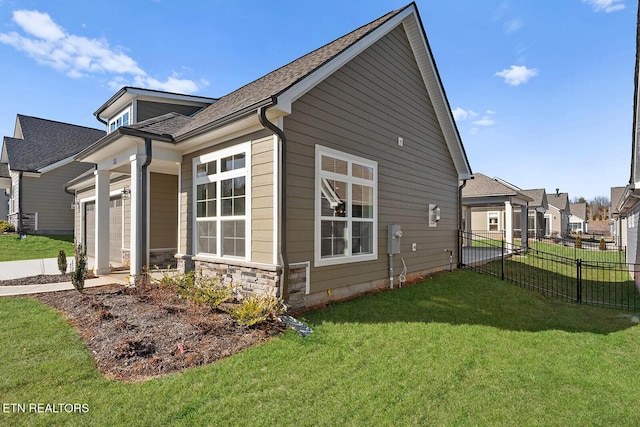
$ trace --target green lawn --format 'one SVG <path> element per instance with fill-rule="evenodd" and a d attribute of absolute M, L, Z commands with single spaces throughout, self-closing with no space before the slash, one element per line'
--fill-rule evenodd
<path fill-rule="evenodd" d="M 73 241 L 73 235 L 27 235 L 26 238 L 18 239 L 16 234 L 0 235 L 0 262 L 8 261 L 34 259 L 53 258 L 57 258 L 59 250 L 63 249 L 68 256 L 72 256 L 74 252 Z"/>
<path fill-rule="evenodd" d="M 640 370 L 640 327 L 618 311 L 580 306 L 545 297 L 494 278 L 469 271 L 457 271 L 436 276 L 416 285 L 353 300 L 301 316 L 315 331 L 307 339 L 290 332 L 263 345 L 208 366 L 137 384 L 125 384 L 102 378 L 74 330 L 54 311 L 30 298 L 0 298 L 0 340 L 2 374 L 0 378 L 0 425 L 223 425 L 228 426 L 501 425 L 640 425 L 638 374 Z M 87 414 L 44 414 L 12 413 L 7 404 L 86 403 Z"/>

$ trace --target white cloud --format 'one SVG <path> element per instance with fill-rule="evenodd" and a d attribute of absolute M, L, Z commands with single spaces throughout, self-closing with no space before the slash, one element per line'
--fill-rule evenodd
<path fill-rule="evenodd" d="M 456 121 L 461 121 L 474 118 L 478 116 L 478 114 L 472 110 L 465 110 L 460 107 L 456 107 L 452 112 L 453 116 Z"/>
<path fill-rule="evenodd" d="M 473 124 L 479 126 L 491 126 L 495 124 L 495 122 L 491 116 L 496 114 L 497 113 L 493 110 L 486 110 L 485 115 L 484 115 L 478 120 L 473 121 Z"/>
<path fill-rule="evenodd" d="M 517 86 L 521 84 L 525 83 L 531 78 L 539 74 L 537 69 L 530 69 L 525 66 L 520 66 L 512 65 L 509 69 L 505 69 L 495 74 L 496 75 L 504 78 L 506 83 L 513 86 Z"/>
<path fill-rule="evenodd" d="M 21 35 L 16 32 L 0 33 L 0 42 L 12 46 L 16 49 L 25 53 L 39 63 L 65 73 L 71 78 L 79 78 L 92 74 L 104 74 L 113 75 L 109 84 L 112 88 L 117 84 L 117 89 L 131 79 L 139 86 L 173 92 L 194 93 L 208 84 L 204 81 L 198 82 L 187 79 L 182 79 L 174 74 L 163 81 L 150 76 L 129 56 L 120 49 L 112 48 L 107 41 L 69 34 L 51 19 L 49 14 L 37 11 L 19 10 L 13 12 L 13 20 L 27 35 Z"/>
<path fill-rule="evenodd" d="M 622 10 L 626 7 L 623 0 L 583 0 L 583 3 L 586 3 L 592 6 L 592 7 L 595 12 L 599 12 L 604 11 L 605 13 L 609 13 Z"/>
<path fill-rule="evenodd" d="M 512 33 L 517 31 L 524 27 L 524 25 L 523 21 L 519 18 L 515 18 L 508 21 L 504 24 L 504 28 L 507 33 Z"/>

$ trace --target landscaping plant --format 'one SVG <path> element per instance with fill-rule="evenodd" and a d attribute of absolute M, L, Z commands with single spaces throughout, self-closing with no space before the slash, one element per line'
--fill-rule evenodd
<path fill-rule="evenodd" d="M 68 266 L 67 263 L 67 257 L 65 251 L 61 249 L 58 254 L 57 262 L 58 268 L 61 274 L 66 274 Z"/>
<path fill-rule="evenodd" d="M 281 300 L 273 296 L 255 295 L 252 294 L 242 300 L 239 304 L 225 307 L 224 310 L 235 318 L 237 322 L 245 326 L 251 326 L 264 321 L 285 311 Z"/>
<path fill-rule="evenodd" d="M 81 244 L 76 246 L 75 255 L 75 269 L 71 273 L 71 280 L 74 287 L 78 292 L 82 293 L 84 288 L 85 280 L 87 272 L 87 259 L 86 252 Z"/>
<path fill-rule="evenodd" d="M 15 228 L 12 224 L 5 220 L 0 220 L 0 233 L 6 233 L 15 232 Z"/>

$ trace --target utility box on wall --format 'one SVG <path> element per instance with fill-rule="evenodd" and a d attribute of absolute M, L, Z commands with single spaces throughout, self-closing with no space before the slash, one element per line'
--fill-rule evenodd
<path fill-rule="evenodd" d="M 398 224 L 389 224 L 388 227 L 388 254 L 400 254 L 401 239 L 402 235 L 401 226 Z"/>
<path fill-rule="evenodd" d="M 440 220 L 440 207 L 436 204 L 429 204 L 429 227 L 437 227 L 437 224 Z"/>

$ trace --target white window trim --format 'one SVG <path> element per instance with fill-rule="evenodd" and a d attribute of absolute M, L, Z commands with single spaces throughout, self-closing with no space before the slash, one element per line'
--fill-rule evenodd
<path fill-rule="evenodd" d="M 488 211 L 487 214 L 487 231 L 492 232 L 497 232 L 501 231 L 501 225 L 500 227 L 501 219 L 500 211 Z M 497 220 L 497 230 L 491 230 L 491 223 L 490 221 L 493 215 Z"/>
<path fill-rule="evenodd" d="M 192 244 L 191 251 L 197 257 L 210 259 L 251 261 L 252 248 L 251 247 L 252 238 L 251 231 L 251 192 L 252 185 L 251 162 L 251 140 L 225 149 L 212 152 L 196 157 L 192 160 Z M 223 158 L 242 153 L 245 153 L 245 168 L 222 173 L 215 175 L 215 181 L 219 181 L 223 179 L 244 176 L 246 177 L 245 186 L 245 215 L 232 218 L 245 221 L 245 257 L 225 256 L 222 255 L 221 215 L 216 217 L 217 236 L 216 237 L 216 254 L 202 253 L 197 252 L 198 247 L 197 202 L 197 185 L 206 182 L 208 177 L 197 178 L 197 165 L 210 162 L 215 160 L 219 166 L 221 158 Z M 218 198 L 217 208 L 219 213 L 220 205 Z"/>
<path fill-rule="evenodd" d="M 315 178 L 314 182 L 315 190 L 314 203 L 315 207 L 314 224 L 314 266 L 327 266 L 374 260 L 378 260 L 378 166 L 377 162 L 372 160 L 350 154 L 319 145 L 315 145 Z M 347 181 L 351 183 L 359 183 L 373 186 L 373 241 L 372 245 L 373 253 L 369 254 L 355 255 L 351 254 L 351 236 L 348 242 L 348 255 L 341 257 L 322 258 L 321 253 L 321 200 L 322 194 L 320 182 L 321 178 L 321 172 L 324 178 L 328 176 L 343 181 Z M 362 165 L 373 168 L 374 181 L 363 180 L 338 174 L 332 174 L 329 172 L 321 170 L 321 161 L 322 155 L 325 155 L 343 160 L 348 162 L 348 170 L 351 171 L 351 164 L 355 162 Z M 348 217 L 347 221 L 350 225 L 353 220 Z M 353 230 L 349 227 L 350 232 Z"/>

